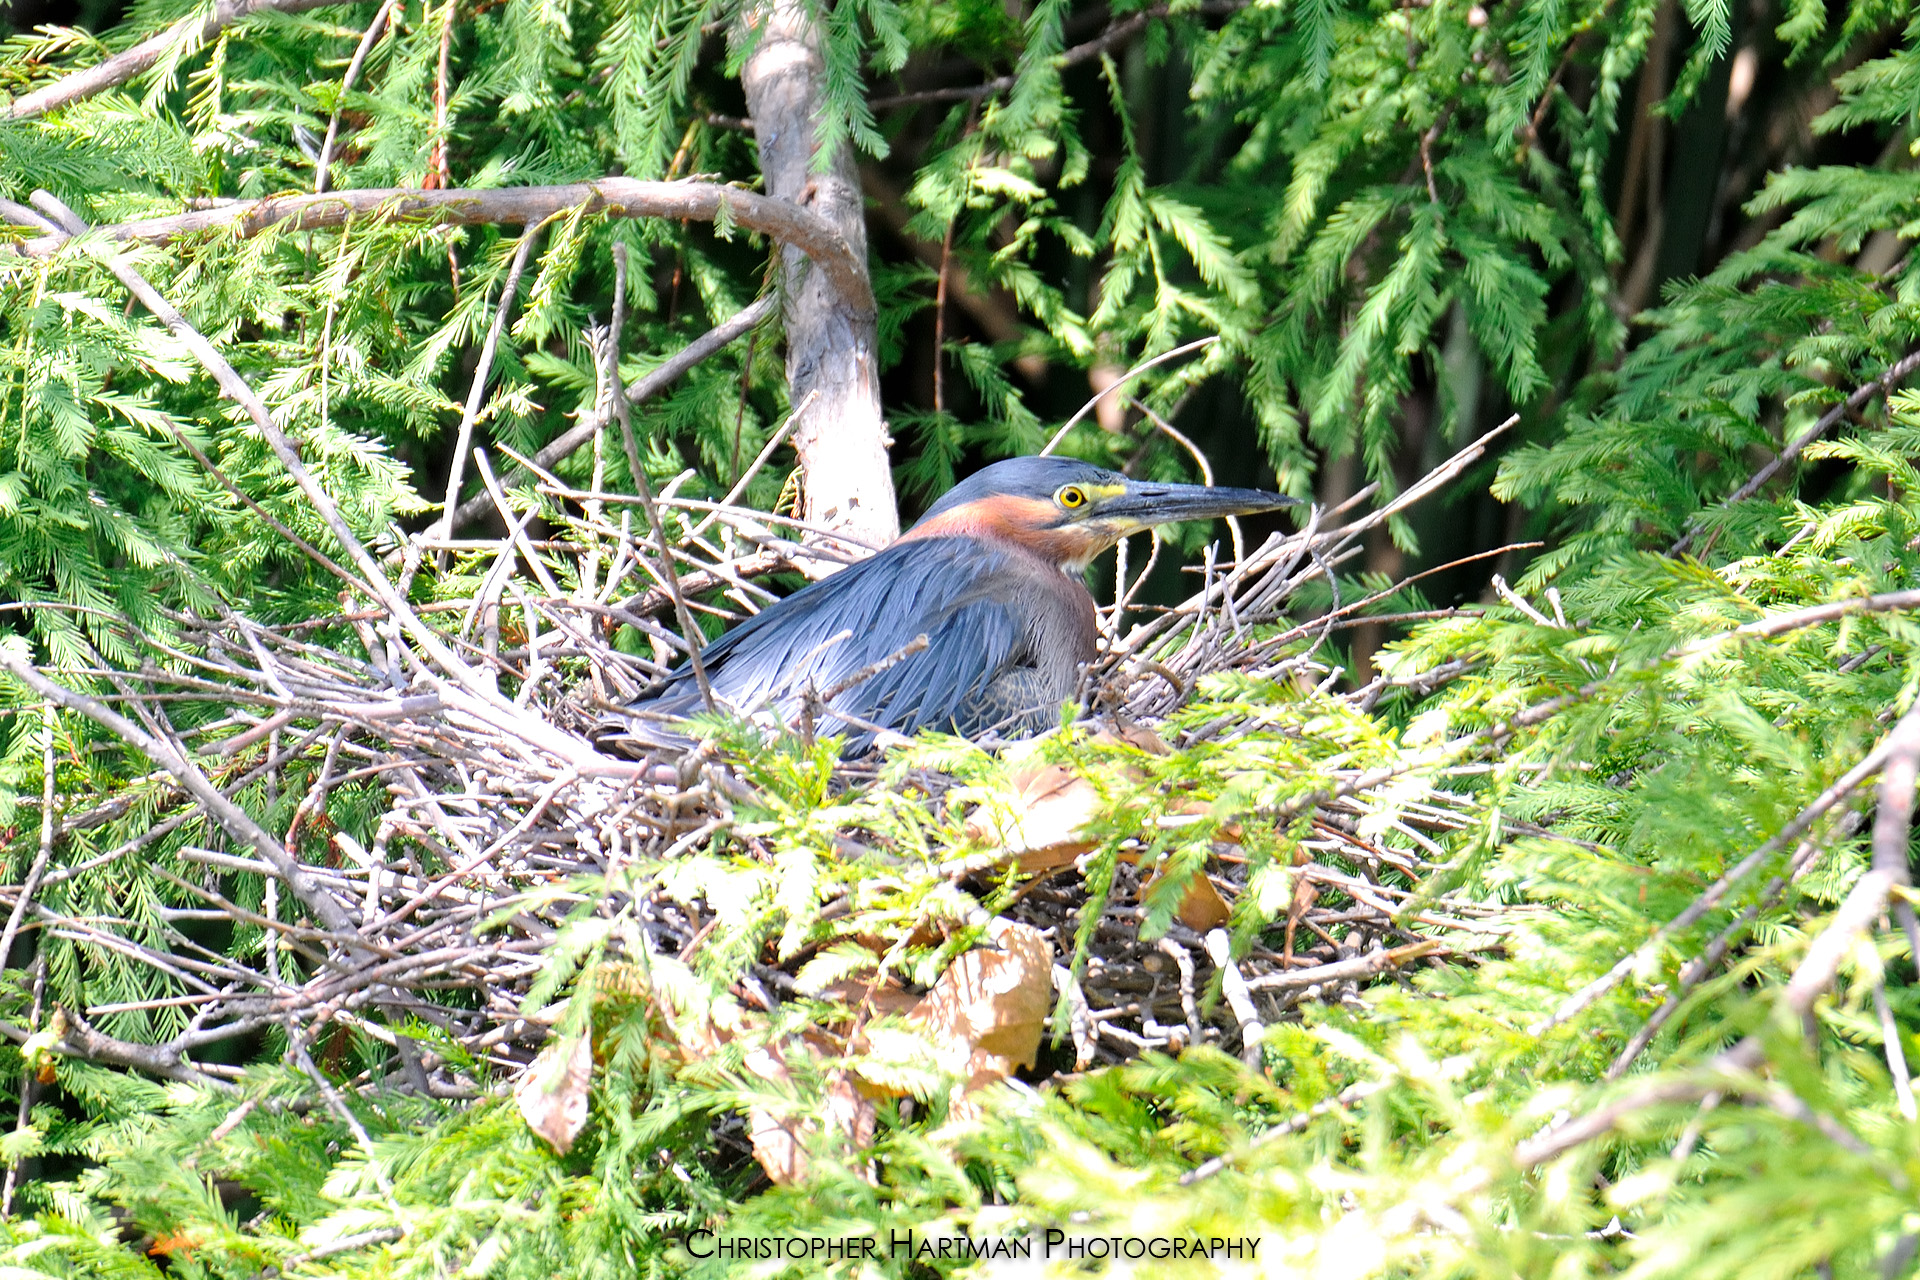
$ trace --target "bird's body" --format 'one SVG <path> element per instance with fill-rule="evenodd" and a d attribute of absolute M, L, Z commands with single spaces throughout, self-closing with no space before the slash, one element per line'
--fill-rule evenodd
<path fill-rule="evenodd" d="M 1094 602 L 1081 577 L 1091 560 L 1121 537 L 1162 520 L 1271 509 L 1291 500 L 1257 491 L 1140 484 L 1073 459 L 1019 458 L 987 467 L 951 491 L 893 545 L 763 610 L 706 647 L 700 657 L 716 702 L 748 715 L 769 709 L 789 724 L 799 719 L 808 696 L 819 700 L 817 730 L 847 734 L 849 752 L 869 747 L 879 729 L 908 735 L 919 729 L 1008 737 L 1031 734 L 1056 721 L 1062 703 L 1074 694 L 1079 671 L 1097 653 Z M 641 744 L 659 743 L 665 727 L 646 722 L 684 717 L 702 710 L 705 699 L 689 666 L 681 666 L 642 698 L 615 729 Z"/>

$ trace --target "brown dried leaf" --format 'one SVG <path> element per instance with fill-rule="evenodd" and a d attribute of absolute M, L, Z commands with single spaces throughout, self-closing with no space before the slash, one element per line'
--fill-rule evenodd
<path fill-rule="evenodd" d="M 1067 866 L 1098 843 L 1085 835 L 1085 829 L 1100 811 L 1100 795 L 1093 785 L 1062 764 L 1030 764 L 1016 767 L 1009 772 L 1010 789 L 1005 795 L 991 799 L 967 818 L 968 836 L 996 846 L 1016 858 L 1021 871 L 1036 872 Z"/>
<path fill-rule="evenodd" d="M 1153 756 L 1164 757 L 1172 754 L 1172 748 L 1152 729 L 1144 725 L 1116 718 L 1106 727 L 1095 734 L 1092 740 L 1099 743 L 1127 745 Z"/>
<path fill-rule="evenodd" d="M 1228 923 L 1230 916 L 1230 908 L 1206 874 L 1202 870 L 1190 877 L 1184 889 L 1181 905 L 1176 912 L 1176 919 L 1186 927 L 1202 934 Z M 1140 890 L 1143 902 L 1163 876 L 1163 871 L 1157 869 Z"/>
<path fill-rule="evenodd" d="M 863 1150 L 871 1145 L 877 1125 L 877 1108 L 848 1071 L 835 1071 L 828 1079 L 826 1104 L 819 1116 L 778 1114 L 766 1107 L 749 1108 L 748 1129 L 754 1155 L 771 1181 L 778 1185 L 791 1185 L 805 1180 L 811 1163 L 806 1150 L 806 1136 L 824 1130 L 842 1138 L 850 1150 Z M 748 1054 L 743 1062 L 748 1072 L 761 1079 L 787 1085 L 792 1079 L 784 1058 L 788 1051 L 811 1052 L 804 1044 L 791 1041 L 784 1045 L 771 1045 Z"/>
<path fill-rule="evenodd" d="M 790 1185 L 803 1179 L 808 1169 L 808 1160 L 802 1139 L 805 1123 L 758 1106 L 749 1109 L 748 1130 L 754 1155 L 775 1185 Z M 792 1080 L 779 1045 L 770 1045 L 746 1054 L 743 1066 L 750 1075 L 776 1084 L 790 1084 Z"/>
<path fill-rule="evenodd" d="M 1293 960 L 1296 930 L 1299 923 L 1317 901 L 1319 894 L 1318 886 L 1306 875 L 1295 871 L 1292 896 L 1288 911 L 1283 952 L 1284 960 L 1289 963 Z M 1296 866 L 1310 859 L 1303 850 L 1297 852 L 1295 859 Z"/>
<path fill-rule="evenodd" d="M 988 928 L 996 947 L 975 949 L 956 959 L 908 1017 L 925 1030 L 943 1067 L 961 1079 L 951 1098 L 957 1110 L 964 1095 L 1034 1063 L 1045 1019 L 1052 1006 L 1052 949 L 1046 938 L 1030 926 L 998 918 Z"/>
<path fill-rule="evenodd" d="M 515 1086 L 515 1101 L 530 1127 L 561 1155 L 570 1149 L 588 1118 L 588 1099 L 592 1070 L 591 1032 L 586 1031 L 548 1043 Z"/>

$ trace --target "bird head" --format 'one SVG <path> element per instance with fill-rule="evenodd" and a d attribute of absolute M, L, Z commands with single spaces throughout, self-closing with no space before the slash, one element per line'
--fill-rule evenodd
<path fill-rule="evenodd" d="M 1269 511 L 1301 500 L 1259 490 L 1138 481 L 1072 458 L 1020 457 L 992 464 L 962 482 L 940 499 L 905 536 L 909 538 L 962 535 L 1010 541 L 1047 558 L 1066 572 L 1078 575 L 1096 557 L 1123 538 L 1158 524 Z"/>

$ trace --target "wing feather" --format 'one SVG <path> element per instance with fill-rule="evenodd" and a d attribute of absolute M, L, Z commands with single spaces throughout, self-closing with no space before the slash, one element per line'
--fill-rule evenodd
<path fill-rule="evenodd" d="M 728 632 L 702 650 L 703 662 L 716 696 L 744 713 L 770 706 L 791 720 L 809 683 L 823 693 L 907 647 L 920 633 L 928 635 L 929 647 L 842 691 L 830 708 L 908 735 L 919 728 L 971 730 L 969 710 L 996 676 L 1026 659 L 1029 642 L 1017 593 L 1032 571 L 1008 552 L 973 538 L 911 539 L 803 589 Z M 700 708 L 700 693 L 685 664 L 669 675 L 659 691 L 633 708 L 666 715 L 687 715 Z M 857 725 L 830 714 L 821 729 L 867 736 Z"/>

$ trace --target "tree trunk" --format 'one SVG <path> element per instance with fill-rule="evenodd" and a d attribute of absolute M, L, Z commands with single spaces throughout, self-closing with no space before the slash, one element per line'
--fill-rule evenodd
<path fill-rule="evenodd" d="M 851 306 L 803 253 L 787 248 L 782 252 L 789 396 L 797 410 L 815 393 L 792 437 L 803 471 L 803 518 L 878 547 L 897 537 L 899 524 L 887 450 L 890 442 L 880 402 L 875 317 L 871 310 Z M 824 101 L 824 69 L 819 37 L 802 0 L 771 0 L 748 17 L 759 39 L 741 74 L 757 139 L 766 193 L 810 208 L 837 227 L 864 271 L 867 255 L 864 203 L 851 144 L 841 141 L 824 164 L 816 164 L 816 122 Z"/>

